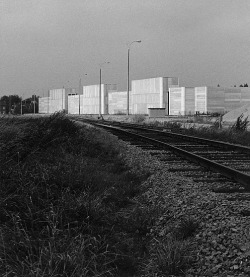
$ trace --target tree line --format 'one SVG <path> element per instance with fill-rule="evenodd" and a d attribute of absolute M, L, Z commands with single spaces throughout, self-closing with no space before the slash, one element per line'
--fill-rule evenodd
<path fill-rule="evenodd" d="M 248 84 L 246 83 L 244 84 L 239 85 L 239 87 L 248 87 Z M 220 84 L 218 84 L 217 87 L 220 87 Z M 236 85 L 233 86 L 236 87 Z"/>
<path fill-rule="evenodd" d="M 7 96 L 5 95 L 0 98 L 0 113 L 3 114 L 17 114 L 34 113 L 38 113 L 38 97 L 34 95 L 32 97 L 24 99 L 17 95 L 11 95 Z"/>

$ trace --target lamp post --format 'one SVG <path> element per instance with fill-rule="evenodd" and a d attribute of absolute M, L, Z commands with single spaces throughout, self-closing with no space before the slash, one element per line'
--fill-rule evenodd
<path fill-rule="evenodd" d="M 36 112 L 35 113 L 35 108 L 36 100 L 35 99 L 36 95 L 34 95 L 34 108 L 33 106 L 34 110 L 34 115 Z"/>
<path fill-rule="evenodd" d="M 100 77 L 99 92 L 99 119 L 101 116 L 101 71 L 102 65 L 111 63 L 109 62 L 104 62 L 100 64 Z"/>
<path fill-rule="evenodd" d="M 22 96 L 20 100 L 21 100 L 21 108 L 20 106 L 21 110 L 20 112 L 22 116 L 23 111 L 22 113 Z"/>
<path fill-rule="evenodd" d="M 79 116 L 80 114 L 80 95 L 83 94 L 83 87 L 81 82 L 81 78 L 80 77 L 79 86 Z M 87 74 L 84 74 L 84 76 L 87 76 Z"/>
<path fill-rule="evenodd" d="M 135 40 L 128 44 L 128 69 L 127 84 L 127 115 L 129 115 L 129 81 L 130 83 L 129 76 L 129 67 L 130 51 L 130 46 L 134 43 L 141 43 L 141 40 Z"/>

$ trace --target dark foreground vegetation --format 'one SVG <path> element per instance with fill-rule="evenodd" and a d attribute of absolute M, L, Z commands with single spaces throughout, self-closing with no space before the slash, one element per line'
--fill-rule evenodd
<path fill-rule="evenodd" d="M 117 139 L 95 129 L 77 125 L 60 112 L 49 117 L 43 118 L 0 118 L 0 166 L 0 276 L 139 276 L 144 268 L 148 268 L 148 272 L 162 272 L 162 276 L 169 276 L 173 274 L 180 274 L 187 267 L 190 260 L 190 253 L 189 244 L 182 241 L 186 235 L 194 231 L 192 223 L 184 222 L 183 228 L 176 232 L 170 240 L 163 241 L 150 239 L 149 232 L 157 217 L 157 212 L 141 200 L 141 204 L 136 203 L 133 198 L 142 193 L 141 183 L 148 177 L 149 173 L 141 171 L 135 174 L 130 169 L 124 162 L 123 155 L 125 150 L 117 143 Z M 148 260 L 150 265 L 145 266 Z"/>

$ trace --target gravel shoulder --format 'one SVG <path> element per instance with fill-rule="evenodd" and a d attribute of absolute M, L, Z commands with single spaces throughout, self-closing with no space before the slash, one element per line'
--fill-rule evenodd
<path fill-rule="evenodd" d="M 156 223 L 150 231 L 150 235 L 152 239 L 165 237 L 183 218 L 191 218 L 198 222 L 199 226 L 194 235 L 191 239 L 196 246 L 195 256 L 195 262 L 191 268 L 186 272 L 184 276 L 228 276 L 237 276 L 239 277 L 250 276 L 250 230 L 249 217 L 242 215 L 242 211 L 246 210 L 250 210 L 250 193 L 237 193 L 229 194 L 212 192 L 209 187 L 200 182 L 195 182 L 190 178 L 183 177 L 179 174 L 173 174 L 168 171 L 169 167 L 164 163 L 143 150 L 124 142 L 120 142 L 122 146 L 126 145 L 126 154 L 124 157 L 129 165 L 133 168 L 132 170 L 138 172 L 146 170 L 153 174 L 143 183 L 144 193 L 135 200 L 139 202 L 142 196 L 146 200 L 148 207 L 158 207 L 160 212 L 156 214 Z M 153 276 L 161 276 L 157 274 Z"/>

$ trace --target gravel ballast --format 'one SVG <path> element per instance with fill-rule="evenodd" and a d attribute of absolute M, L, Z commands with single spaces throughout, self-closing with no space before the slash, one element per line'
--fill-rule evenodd
<path fill-rule="evenodd" d="M 152 174 L 143 184 L 144 191 L 143 195 L 136 198 L 139 203 L 141 196 L 146 200 L 148 207 L 159 207 L 160 214 L 156 214 L 155 223 L 154 227 L 150 231 L 150 238 L 153 240 L 166 237 L 179 223 L 182 219 L 191 218 L 198 223 L 198 227 L 192 237 L 188 239 L 195 245 L 195 261 L 189 269 L 181 276 L 236 276 L 241 277 L 246 276 L 250 276 L 250 230 L 249 217 L 246 212 L 250 209 L 250 193 L 232 193 L 234 194 L 212 192 L 210 187 L 200 182 L 194 182 L 191 178 L 183 177 L 178 173 L 170 173 L 168 165 L 147 153 L 147 151 L 143 150 L 124 142 L 119 142 L 124 146 L 125 144 L 127 149 L 124 157 L 129 165 L 137 172 L 144 171 L 148 171 Z M 153 275 L 139 275 L 142 276 L 170 276 L 168 275 L 159 275 L 156 271 Z"/>

